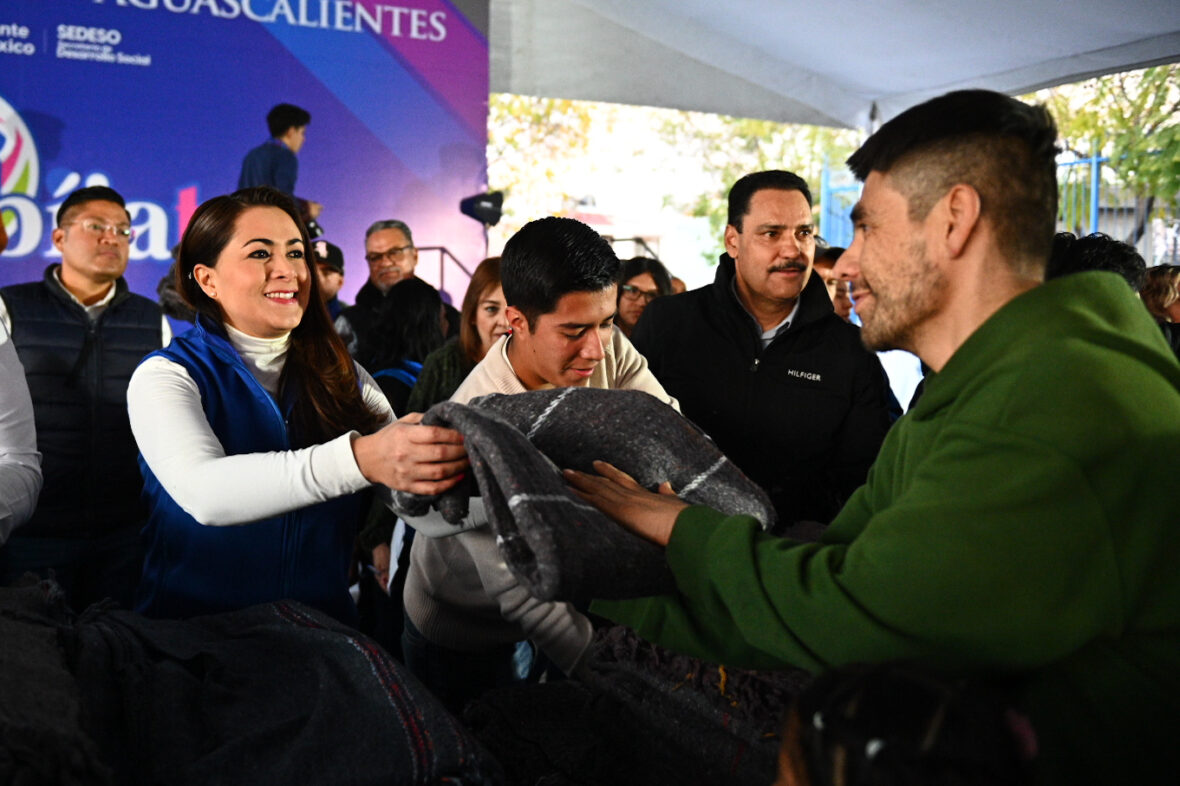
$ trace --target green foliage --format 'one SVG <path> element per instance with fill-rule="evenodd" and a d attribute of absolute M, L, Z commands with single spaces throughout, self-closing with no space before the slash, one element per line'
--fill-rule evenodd
<path fill-rule="evenodd" d="M 490 94 L 488 128 L 488 181 L 490 190 L 502 190 L 506 194 L 504 217 L 495 230 L 506 238 L 534 217 L 555 212 L 552 206 L 564 204 L 571 197 L 562 190 L 567 162 L 585 153 L 592 119 L 592 105 L 585 102 L 504 94 Z"/>
<path fill-rule="evenodd" d="M 708 218 L 712 236 L 716 238 L 717 247 L 701 251 L 705 259 L 713 263 L 723 250 L 721 238 L 727 221 L 727 193 L 732 183 L 747 173 L 770 169 L 787 169 L 803 177 L 811 187 L 816 214 L 819 210 L 821 174 L 825 157 L 834 162 L 842 162 L 860 143 L 860 132 L 814 126 L 791 125 L 762 120 L 713 115 L 691 112 L 672 112 L 659 129 L 666 143 L 676 148 L 684 159 L 696 163 L 707 177 L 708 188 L 681 201 L 669 196 L 667 202 L 690 215 Z"/>
<path fill-rule="evenodd" d="M 1045 102 L 1057 121 L 1063 146 L 1081 157 L 1089 156 L 1095 150 L 1109 158 L 1115 184 L 1128 190 L 1140 199 L 1151 199 L 1162 205 L 1172 204 L 1180 191 L 1180 63 L 1109 75 L 1079 83 L 1040 91 L 1026 99 Z"/>

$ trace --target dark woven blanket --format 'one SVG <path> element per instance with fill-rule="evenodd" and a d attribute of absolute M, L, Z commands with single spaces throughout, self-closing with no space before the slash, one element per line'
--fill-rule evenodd
<path fill-rule="evenodd" d="M 571 786 L 673 784 L 680 786 L 741 786 L 770 783 L 774 777 L 783 718 L 794 697 L 812 680 L 803 670 L 761 672 L 731 669 L 671 652 L 639 639 L 632 630 L 619 626 L 596 632 L 595 649 L 580 683 L 572 681 L 513 687 L 489 692 L 468 707 L 463 717 L 476 735 L 502 763 L 511 783 Z"/>
<path fill-rule="evenodd" d="M 17 736 L 7 727 L 0 742 L 0 783 L 239 784 L 502 784 L 501 769 L 460 724 L 399 664 L 370 640 L 303 605 L 281 602 L 183 621 L 150 620 L 134 613 L 93 607 L 75 621 L 53 613 L 44 598 L 15 595 L 16 590 L 0 589 L 5 638 L 0 643 L 6 675 L 0 720 L 20 712 L 26 728 Z M 24 684 L 11 683 L 9 674 L 24 674 Z"/>
<path fill-rule="evenodd" d="M 748 513 L 768 527 L 774 523 L 774 510 L 765 493 L 724 456 L 701 430 L 647 392 L 567 388 L 510 395 L 492 395 L 474 399 L 469 406 L 446 402 L 431 407 L 422 422 L 454 428 L 463 434 L 476 481 L 506 562 L 519 581 L 541 600 L 585 601 L 592 598 L 617 599 L 667 593 L 675 587 L 661 548 L 632 535 L 571 492 L 559 472 L 565 467 L 593 473 L 592 461 L 602 459 L 632 475 L 641 485 L 653 489 L 666 479 L 686 502 L 708 505 L 729 514 Z M 407 516 L 421 516 L 433 505 L 451 522 L 459 522 L 467 512 L 468 498 L 477 492 L 470 485 L 462 484 L 438 497 L 395 494 L 395 505 Z"/>
<path fill-rule="evenodd" d="M 16 587 L 0 589 L 0 784 L 28 786 L 112 783 L 112 771 L 102 760 L 99 749 L 83 727 L 81 701 L 78 688 L 67 666 L 58 638 L 59 627 L 70 625 L 73 616 L 65 605 L 65 596 L 56 584 L 31 579 Z"/>

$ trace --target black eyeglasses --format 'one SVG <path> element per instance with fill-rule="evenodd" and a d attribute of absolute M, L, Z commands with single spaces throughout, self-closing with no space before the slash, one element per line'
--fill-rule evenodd
<path fill-rule="evenodd" d="M 405 246 L 390 248 L 383 252 L 373 252 L 365 254 L 365 258 L 368 263 L 373 264 L 385 259 L 396 261 L 403 258 L 407 254 L 415 248 L 411 244 Z"/>
<path fill-rule="evenodd" d="M 636 300 L 642 297 L 648 304 L 661 294 L 657 291 L 653 291 L 643 290 L 635 286 L 629 284 L 625 284 L 621 286 L 622 292 L 622 297 L 632 300 Z"/>

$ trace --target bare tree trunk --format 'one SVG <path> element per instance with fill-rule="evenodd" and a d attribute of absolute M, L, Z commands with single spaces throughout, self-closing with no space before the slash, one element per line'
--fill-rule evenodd
<path fill-rule="evenodd" d="M 1133 246 L 1136 246 L 1145 233 L 1146 229 L 1154 204 L 1155 196 L 1152 195 L 1145 198 L 1137 196 L 1135 206 L 1135 225 L 1130 235 L 1126 238 L 1125 242 Z"/>

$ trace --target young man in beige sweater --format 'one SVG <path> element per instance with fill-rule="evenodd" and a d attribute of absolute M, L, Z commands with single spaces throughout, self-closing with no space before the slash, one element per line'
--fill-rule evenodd
<path fill-rule="evenodd" d="M 508 241 L 502 255 L 502 279 L 512 333 L 496 342 L 451 398 L 460 404 L 490 393 L 512 394 L 547 388 L 576 386 L 645 391 L 674 407 L 678 406 L 649 371 L 645 360 L 614 325 L 619 260 L 607 242 L 587 226 L 573 219 L 551 217 L 530 222 Z M 472 500 L 470 517 L 459 527 L 440 526 L 438 517 L 409 522 L 418 526 L 420 536 L 414 539 L 404 595 L 407 624 L 402 644 L 407 665 L 450 706 L 457 708 L 481 690 L 512 679 L 512 652 L 516 642 L 530 638 L 565 674 L 575 671 L 588 647 L 592 632 L 590 622 L 568 603 L 539 601 L 517 582 L 502 560 L 478 498 Z"/>

